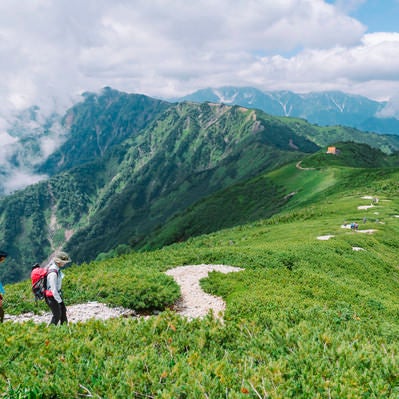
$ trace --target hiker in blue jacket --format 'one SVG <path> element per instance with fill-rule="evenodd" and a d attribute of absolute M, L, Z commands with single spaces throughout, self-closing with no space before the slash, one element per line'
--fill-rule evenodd
<path fill-rule="evenodd" d="M 5 292 L 3 287 L 1 283 L 0 284 L 0 322 L 3 323 L 4 319 L 3 298 L 3 296 Z M 1 263 L 5 260 L 8 255 L 6 252 L 0 250 L 0 263 Z"/>
<path fill-rule="evenodd" d="M 63 299 L 61 290 L 62 286 L 62 280 L 64 276 L 60 268 L 61 268 L 71 261 L 71 260 L 68 254 L 64 252 L 58 252 L 48 267 L 47 278 L 47 289 L 45 293 L 45 301 L 51 310 L 53 315 L 50 324 L 58 325 L 58 323 L 63 324 L 68 322 L 66 312 L 66 307 Z"/>

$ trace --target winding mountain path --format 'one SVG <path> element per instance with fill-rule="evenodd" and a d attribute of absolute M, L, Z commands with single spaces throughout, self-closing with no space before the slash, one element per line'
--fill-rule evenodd
<path fill-rule="evenodd" d="M 209 272 L 214 271 L 224 273 L 237 272 L 245 269 L 224 265 L 207 265 L 203 264 L 199 265 L 181 266 L 168 270 L 166 274 L 173 277 L 180 287 L 182 296 L 175 307 L 176 312 L 181 315 L 191 319 L 205 316 L 211 309 L 216 317 L 221 317 L 225 308 L 225 303 L 221 298 L 207 294 L 201 288 L 199 283 L 201 279 L 207 277 Z M 134 316 L 135 312 L 129 309 L 121 308 L 111 308 L 104 304 L 97 302 L 89 302 L 89 303 L 67 306 L 67 314 L 69 322 L 83 322 L 92 319 L 105 320 L 110 318 Z M 36 315 L 32 313 L 27 313 L 20 315 L 5 315 L 5 321 L 24 322 L 31 320 L 36 323 L 47 323 L 51 320 L 51 315 L 48 311 L 40 315 Z"/>
<path fill-rule="evenodd" d="M 306 168 L 301 166 L 302 160 L 298 162 L 297 161 L 296 167 L 297 169 L 304 170 L 315 170 L 315 168 L 309 167 L 311 168 Z"/>
<path fill-rule="evenodd" d="M 175 309 L 178 313 L 189 318 L 204 317 L 211 309 L 215 316 L 221 316 L 225 309 L 225 303 L 221 298 L 205 293 L 200 286 L 200 279 L 207 277 L 209 272 L 214 271 L 224 273 L 237 272 L 244 269 L 241 268 L 223 265 L 207 265 L 203 264 L 201 265 L 181 266 L 167 271 L 166 274 L 172 276 L 180 286 L 182 295 L 180 301 L 176 304 Z"/>

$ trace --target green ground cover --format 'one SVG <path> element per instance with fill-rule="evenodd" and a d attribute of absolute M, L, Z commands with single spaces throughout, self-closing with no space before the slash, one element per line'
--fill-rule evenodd
<path fill-rule="evenodd" d="M 3 344 L 0 348 L 0 390 L 9 398 L 245 398 L 399 398 L 399 277 L 398 260 L 399 204 L 398 170 L 357 170 L 337 168 L 323 171 L 275 171 L 276 180 L 287 173 L 287 191 L 297 191 L 286 210 L 274 217 L 199 237 L 155 251 L 139 252 L 85 265 L 65 269 L 65 295 L 69 304 L 101 299 L 111 305 L 136 306 L 142 310 L 165 309 L 179 297 L 178 285 L 162 272 L 175 266 L 207 263 L 224 264 L 243 267 L 244 271 L 226 275 L 213 271 L 201 284 L 206 291 L 223 297 L 227 304 L 224 323 L 210 315 L 202 320 L 187 321 L 168 310 L 147 319 L 115 319 L 104 322 L 94 321 L 50 328 L 45 325 L 4 323 L 0 331 Z M 29 291 L 29 281 L 7 286 L 6 312 L 15 314 L 36 308 Z M 358 221 L 360 230 L 377 230 L 372 233 L 355 232 L 342 227 L 343 222 Z M 359 205 L 370 205 L 371 201 L 363 196 L 378 197 L 379 201 L 372 209 L 358 210 Z M 333 235 L 329 240 L 317 240 L 322 235 Z"/>

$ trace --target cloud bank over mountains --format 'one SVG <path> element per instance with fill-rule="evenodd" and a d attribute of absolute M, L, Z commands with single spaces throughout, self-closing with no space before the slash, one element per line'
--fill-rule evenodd
<path fill-rule="evenodd" d="M 25 112 L 4 116 L 0 116 L 0 141 L 1 145 L 0 158 L 0 194 L 9 193 L 35 183 L 43 179 L 47 178 L 47 176 L 35 173 L 34 169 L 61 145 L 66 139 L 65 132 L 62 128 L 59 122 L 59 118 L 54 116 L 53 119 L 43 115 L 38 109 L 32 109 Z"/>
<path fill-rule="evenodd" d="M 63 108 L 82 91 L 95 91 L 107 85 L 119 90 L 167 98 L 184 95 L 207 86 L 254 86 L 262 90 L 275 90 L 286 89 L 305 92 L 335 89 L 379 99 L 387 99 L 399 90 L 398 64 L 399 34 L 394 32 L 367 33 L 367 27 L 347 13 L 347 9 L 319 0 L 234 0 L 186 2 L 182 0 L 128 1 L 122 0 L 52 1 L 42 0 L 3 0 L 0 5 L 0 56 L 3 61 L 0 70 L 3 77 L 0 92 L 8 107 L 22 109 L 37 103 L 41 108 L 54 107 L 54 98 Z"/>

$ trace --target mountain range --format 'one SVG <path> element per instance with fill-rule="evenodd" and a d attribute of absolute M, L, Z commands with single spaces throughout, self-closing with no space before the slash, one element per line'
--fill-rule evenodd
<path fill-rule="evenodd" d="M 341 125 L 353 127 L 360 130 L 388 134 L 399 134 L 399 120 L 393 116 L 388 116 L 387 101 L 376 101 L 360 95 L 353 95 L 337 91 L 314 92 L 302 94 L 286 91 L 264 91 L 251 87 L 226 87 L 202 89 L 183 97 L 176 99 L 178 101 L 210 102 L 239 105 L 249 108 L 256 108 L 277 116 L 286 116 L 302 118 L 312 123 L 324 126 L 331 125 Z"/>
<path fill-rule="evenodd" d="M 302 94 L 285 91 L 277 91 L 263 92 L 253 87 L 220 87 L 200 90 L 185 97 L 159 101 L 163 104 L 167 104 L 186 101 L 223 103 L 227 105 L 238 105 L 248 108 L 258 109 L 275 116 L 287 116 L 300 118 L 321 126 L 334 126 L 339 125 L 353 127 L 359 130 L 387 134 L 398 134 L 398 120 L 390 103 L 372 100 L 365 97 L 339 92 L 318 92 Z M 33 106 L 21 112 L 10 115 L 0 111 L 0 117 L 5 130 L 2 140 L 3 150 L 0 156 L 0 195 L 4 195 L 27 186 L 32 183 L 47 178 L 47 169 L 51 162 L 56 162 L 53 153 L 67 141 L 69 146 L 72 132 L 69 128 L 69 122 L 64 113 L 42 109 L 38 106 Z M 98 151 L 102 151 L 110 145 L 103 137 L 100 139 Z M 90 93 L 83 93 L 82 98 L 90 97 Z M 86 126 L 88 135 L 92 127 Z M 82 121 L 83 113 L 80 117 L 83 124 L 91 123 Z M 64 148 L 62 157 L 67 153 Z M 69 167 L 67 162 L 63 167 Z M 128 102 L 125 107 L 129 107 Z"/>
<path fill-rule="evenodd" d="M 0 278 L 4 283 L 22 280 L 28 276 L 31 264 L 45 261 L 52 252 L 61 247 L 68 251 L 77 264 L 133 250 L 139 251 L 153 249 L 185 240 L 191 237 L 271 216 L 287 206 L 292 199 L 282 181 L 275 181 L 265 177 L 265 173 L 299 161 L 311 154 L 324 154 L 328 145 L 338 144 L 345 149 L 345 160 L 355 167 L 393 167 L 397 165 L 397 152 L 399 148 L 399 135 L 383 135 L 341 126 L 317 126 L 298 118 L 273 116 L 262 111 L 237 105 L 186 101 L 174 103 L 135 94 L 129 94 L 106 88 L 100 93 L 86 93 L 82 102 L 69 109 L 59 121 L 64 137 L 64 143 L 40 164 L 35 165 L 35 173 L 48 176 L 48 178 L 2 198 L 0 202 L 0 246 L 10 253 L 10 259 L 0 273 Z M 342 142 L 353 142 L 349 147 Z"/>

